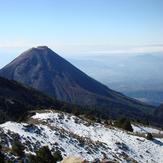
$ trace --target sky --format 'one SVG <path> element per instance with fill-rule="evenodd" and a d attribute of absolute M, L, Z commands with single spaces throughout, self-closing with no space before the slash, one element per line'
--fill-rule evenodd
<path fill-rule="evenodd" d="M 82 56 L 90 54 L 92 55 L 113 53 L 117 54 L 134 53 L 163 52 L 163 0 L 0 0 L 0 66 L 7 62 L 26 49 L 40 45 L 46 45 L 53 49 L 56 52 L 68 56 L 73 55 L 82 57 Z"/>

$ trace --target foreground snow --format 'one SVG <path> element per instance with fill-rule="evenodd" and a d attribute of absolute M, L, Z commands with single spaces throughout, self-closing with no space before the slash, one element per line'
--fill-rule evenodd
<path fill-rule="evenodd" d="M 159 134 L 163 134 L 163 131 L 162 131 L 159 129 L 149 127 L 140 125 L 132 125 L 134 132 L 139 133 L 150 133 Z"/>
<path fill-rule="evenodd" d="M 148 162 L 151 163 L 163 163 L 163 139 L 156 139 L 153 141 L 146 140 L 145 138 L 132 135 L 124 131 L 118 129 L 105 127 L 103 125 L 95 123 L 96 124 L 91 124 L 77 117 L 73 116 L 69 114 L 61 113 L 50 112 L 48 113 L 38 113 L 32 117 L 31 122 L 36 124 L 33 126 L 24 123 L 6 122 L 0 126 L 8 137 L 7 142 L 8 140 L 8 146 L 10 146 L 11 132 L 19 134 L 22 142 L 27 146 L 26 151 L 34 152 L 37 148 L 44 145 L 48 145 L 52 151 L 58 149 L 61 151 L 63 156 L 78 156 L 91 161 L 97 158 L 109 157 L 109 159 L 116 160 L 119 162 L 136 161 L 140 163 Z"/>

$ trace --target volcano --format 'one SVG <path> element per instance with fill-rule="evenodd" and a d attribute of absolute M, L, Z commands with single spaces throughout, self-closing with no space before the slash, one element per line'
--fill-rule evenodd
<path fill-rule="evenodd" d="M 144 103 L 137 101 L 111 89 L 101 83 L 90 77 L 80 70 L 74 66 L 69 62 L 57 54 L 46 46 L 40 46 L 35 48 L 32 48 L 24 52 L 10 63 L 0 70 L 0 76 L 13 80 L 15 80 L 29 86 L 39 90 L 45 93 L 50 96 L 54 97 L 61 101 L 84 106 L 89 106 L 101 109 L 108 114 L 124 114 L 129 116 L 140 117 L 140 112 L 142 116 L 147 112 L 151 112 L 153 109 L 153 107 Z"/>

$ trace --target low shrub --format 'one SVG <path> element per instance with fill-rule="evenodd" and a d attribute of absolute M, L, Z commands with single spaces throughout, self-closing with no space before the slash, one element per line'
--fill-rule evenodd
<path fill-rule="evenodd" d="M 23 144 L 17 140 L 13 143 L 12 148 L 12 152 L 16 155 L 20 157 L 22 157 L 24 154 L 24 150 L 25 148 Z"/>
<path fill-rule="evenodd" d="M 153 135 L 151 133 L 147 133 L 146 135 L 146 139 L 149 140 L 153 140 Z"/>
<path fill-rule="evenodd" d="M 120 119 L 115 122 L 115 126 L 123 129 L 128 131 L 133 132 L 133 129 L 129 120 L 125 118 L 122 118 Z"/>

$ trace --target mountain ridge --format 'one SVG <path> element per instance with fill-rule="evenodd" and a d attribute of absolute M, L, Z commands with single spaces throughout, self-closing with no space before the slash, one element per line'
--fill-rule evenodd
<path fill-rule="evenodd" d="M 45 109 L 53 106 L 54 107 L 60 107 L 60 104 L 62 107 L 62 104 L 55 99 L 50 97 L 49 97 L 41 92 L 29 87 L 23 85 L 15 81 L 13 81 L 0 77 L 0 117 L 1 115 L 0 123 L 5 121 L 8 120 L 14 120 L 16 121 L 20 119 L 23 119 L 24 116 L 26 116 L 28 111 L 32 109 L 41 109 L 39 108 Z"/>
<path fill-rule="evenodd" d="M 40 47 L 30 49 L 24 52 L 10 63 L 0 70 L 0 75 L 9 79 L 18 81 L 28 86 L 32 87 L 60 100 L 74 104 L 85 106 L 89 106 L 97 108 L 107 114 L 118 115 L 122 114 L 133 117 L 141 118 L 148 112 L 152 113 L 155 107 L 138 101 L 128 97 L 118 92 L 114 91 L 103 84 L 90 77 L 77 68 L 54 52 L 46 46 L 38 46 Z"/>

